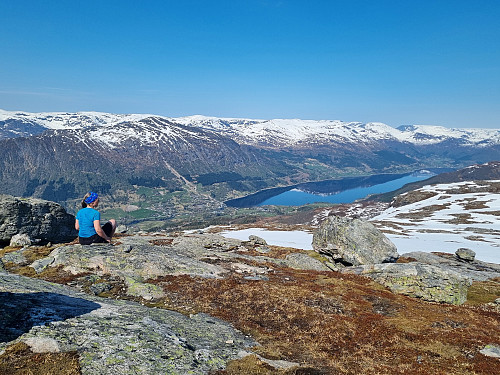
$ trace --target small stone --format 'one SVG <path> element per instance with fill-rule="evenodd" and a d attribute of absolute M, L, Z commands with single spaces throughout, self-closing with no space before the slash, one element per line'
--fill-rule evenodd
<path fill-rule="evenodd" d="M 31 264 L 30 267 L 34 269 L 37 274 L 38 274 L 44 270 L 54 262 L 56 260 L 52 257 L 48 257 L 46 258 L 38 259 Z"/>
<path fill-rule="evenodd" d="M 498 346 L 490 344 L 491 345 L 487 345 L 479 352 L 482 354 L 489 357 L 500 358 L 500 346 Z"/>
<path fill-rule="evenodd" d="M 500 298 L 497 298 L 494 302 L 495 304 L 500 305 Z"/>
<path fill-rule="evenodd" d="M 470 262 L 474 261 L 476 253 L 472 250 L 467 248 L 459 248 L 455 253 L 458 258 L 462 260 Z"/>
<path fill-rule="evenodd" d="M 118 225 L 116 229 L 116 232 L 121 233 L 126 233 L 128 230 L 127 226 L 126 226 L 122 224 L 120 225 Z"/>
<path fill-rule="evenodd" d="M 26 234 L 22 234 L 18 233 L 11 238 L 10 245 L 11 247 L 22 246 L 28 246 L 32 245 L 33 242 L 30 237 Z"/>
<path fill-rule="evenodd" d="M 133 248 L 131 245 L 124 245 L 122 248 L 123 252 L 128 253 L 130 253 Z"/>
<path fill-rule="evenodd" d="M 44 337 L 31 337 L 33 338 L 28 338 L 23 341 L 30 347 L 32 352 L 37 353 L 59 353 L 60 349 L 59 345 L 55 339 Z"/>
<path fill-rule="evenodd" d="M 270 248 L 267 246 L 259 246 L 255 248 L 256 251 L 260 253 L 264 253 L 262 254 L 268 253 L 270 252 Z"/>

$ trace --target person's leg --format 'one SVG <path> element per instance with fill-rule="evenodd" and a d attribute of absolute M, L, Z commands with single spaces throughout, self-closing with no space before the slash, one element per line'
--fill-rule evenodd
<path fill-rule="evenodd" d="M 102 226 L 103 231 L 105 232 L 107 236 L 111 238 L 114 234 L 116 229 L 116 221 L 113 219 L 111 219 Z"/>
<path fill-rule="evenodd" d="M 111 223 L 112 227 L 111 237 L 115 234 L 116 228 L 117 227 L 116 220 L 114 219 L 110 219 L 109 222 Z"/>

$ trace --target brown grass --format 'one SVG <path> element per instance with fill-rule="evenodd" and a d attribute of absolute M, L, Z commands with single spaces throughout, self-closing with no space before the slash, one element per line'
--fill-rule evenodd
<path fill-rule="evenodd" d="M 337 273 L 275 269 L 268 281 L 249 281 L 236 276 L 225 279 L 205 279 L 186 276 L 168 276 L 153 281 L 163 287 L 168 297 L 163 303 L 170 308 L 181 306 L 183 312 L 203 311 L 232 323 L 239 329 L 257 339 L 261 345 L 254 350 L 265 358 L 299 362 L 306 373 L 353 374 L 483 374 L 500 373 L 500 361 L 483 356 L 477 352 L 488 343 L 500 344 L 500 337 L 491 334 L 498 331 L 500 316 L 496 313 L 463 307 L 427 303 L 390 293 L 379 285 L 355 275 L 342 275 Z M 241 374 L 249 359 L 227 368 L 222 374 Z M 255 373 L 267 374 L 266 366 L 254 361 Z"/>
<path fill-rule="evenodd" d="M 0 375 L 77 375 L 81 374 L 78 359 L 78 355 L 76 352 L 58 353 L 33 353 L 26 344 L 19 342 L 6 348 L 5 353 L 0 356 Z"/>

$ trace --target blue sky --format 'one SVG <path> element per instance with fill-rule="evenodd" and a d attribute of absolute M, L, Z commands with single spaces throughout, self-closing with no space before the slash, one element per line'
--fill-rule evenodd
<path fill-rule="evenodd" d="M 120 113 L 150 113 L 176 117 L 197 114 L 225 117 L 326 119 L 349 121 L 379 121 L 394 126 L 405 124 L 431 124 L 453 127 L 500 128 L 500 1 L 422 0 L 277 1 L 268 0 L 192 1 L 140 1 L 5 0 L 0 2 L 0 108 L 6 110 L 41 111 L 98 111 Z"/>

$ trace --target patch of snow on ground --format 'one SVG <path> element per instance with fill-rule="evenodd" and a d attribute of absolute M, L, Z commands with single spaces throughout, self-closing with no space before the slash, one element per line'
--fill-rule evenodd
<path fill-rule="evenodd" d="M 261 228 L 250 228 L 246 229 L 233 231 L 226 231 L 219 233 L 226 238 L 233 238 L 245 241 L 248 241 L 249 235 L 255 235 L 264 239 L 270 245 L 300 249 L 305 250 L 312 250 L 312 234 L 304 231 L 272 231 Z"/>
<path fill-rule="evenodd" d="M 372 219 L 379 229 L 384 230 L 386 235 L 397 247 L 400 254 L 413 251 L 438 252 L 454 253 L 458 248 L 463 247 L 469 248 L 476 252 L 476 258 L 480 260 L 500 264 L 500 194 L 487 192 L 455 193 L 459 187 L 474 187 L 478 185 L 472 182 L 427 186 L 419 190 L 437 192 L 435 196 L 410 204 L 399 207 L 391 207 Z"/>

